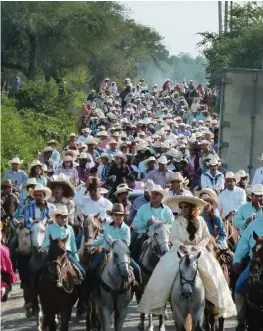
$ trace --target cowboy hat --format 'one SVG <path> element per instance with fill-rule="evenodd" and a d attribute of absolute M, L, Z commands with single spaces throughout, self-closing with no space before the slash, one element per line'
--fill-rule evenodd
<path fill-rule="evenodd" d="M 82 131 L 82 133 L 90 133 L 90 129 L 88 128 L 83 128 Z"/>
<path fill-rule="evenodd" d="M 148 179 L 145 183 L 144 187 L 144 191 L 149 192 L 152 190 L 155 184 L 154 183 L 151 179 Z"/>
<path fill-rule="evenodd" d="M 158 163 L 165 164 L 167 164 L 169 162 L 166 157 L 167 156 L 162 155 L 158 160 Z"/>
<path fill-rule="evenodd" d="M 70 177 L 62 173 L 58 175 L 53 175 L 47 185 L 47 187 L 51 189 L 53 193 L 53 189 L 57 186 L 62 186 L 63 190 L 63 194 L 65 198 L 73 198 L 75 193 L 75 189 L 73 187 L 70 182 Z"/>
<path fill-rule="evenodd" d="M 76 137 L 76 134 L 74 133 L 70 133 L 69 137 Z"/>
<path fill-rule="evenodd" d="M 148 167 L 149 162 L 153 162 L 157 163 L 157 159 L 156 161 L 155 157 L 151 156 L 151 157 L 147 159 L 144 161 L 144 166 L 146 170 Z"/>
<path fill-rule="evenodd" d="M 84 148 L 84 153 L 87 149 L 87 145 L 83 142 L 81 142 L 77 144 L 77 148 L 79 149 Z"/>
<path fill-rule="evenodd" d="M 14 185 L 10 179 L 8 179 L 4 180 L 1 184 L 1 188 L 6 187 L 13 187 L 13 185 Z"/>
<path fill-rule="evenodd" d="M 120 193 L 132 192 L 133 190 L 129 188 L 127 184 L 123 183 L 124 184 L 120 184 L 118 185 L 114 194 L 115 195 L 122 194 Z"/>
<path fill-rule="evenodd" d="M 101 153 L 100 157 L 99 158 L 99 159 L 104 158 L 109 159 L 107 160 L 111 160 L 111 156 L 107 153 Z"/>
<path fill-rule="evenodd" d="M 51 219 L 55 221 L 57 216 L 61 215 L 66 216 L 68 216 L 68 211 L 66 206 L 64 205 L 58 205 L 57 209 L 54 211 L 50 213 L 50 215 Z"/>
<path fill-rule="evenodd" d="M 95 137 L 88 137 L 88 139 L 86 141 L 86 145 L 96 145 L 97 143 L 97 141 L 93 138 Z"/>
<path fill-rule="evenodd" d="M 117 157 L 121 158 L 121 160 L 122 158 L 124 162 L 127 162 L 127 158 L 122 152 L 118 152 L 114 155 L 114 159 Z"/>
<path fill-rule="evenodd" d="M 195 192 L 195 196 L 200 199 L 202 199 L 202 197 L 200 197 L 204 194 L 207 194 L 214 199 L 217 199 L 217 195 L 215 191 L 212 189 L 208 188 L 204 188 L 200 190 Z"/>
<path fill-rule="evenodd" d="M 64 151 L 63 154 L 63 161 L 65 157 L 70 155 L 67 154 L 71 154 L 71 156 L 70 156 L 74 162 L 76 160 L 79 154 L 79 151 L 75 150 L 67 149 L 69 150 Z"/>
<path fill-rule="evenodd" d="M 213 158 L 209 159 L 209 161 L 207 163 L 208 166 L 212 166 L 219 165 L 218 159 L 214 158 Z"/>
<path fill-rule="evenodd" d="M 71 156 L 68 155 L 64 156 L 63 161 L 64 162 L 69 162 L 69 161 L 73 162 L 73 158 Z"/>
<path fill-rule="evenodd" d="M 248 172 L 247 174 L 245 170 L 240 170 L 235 174 L 241 177 L 240 178 L 240 179 L 246 177 L 247 177 L 248 183 L 250 178 Z"/>
<path fill-rule="evenodd" d="M 48 146 L 44 148 L 42 152 L 43 154 L 48 152 L 52 152 L 55 150 L 50 146 Z"/>
<path fill-rule="evenodd" d="M 172 172 L 168 179 L 169 184 L 170 183 L 174 181 L 179 181 L 184 182 L 185 180 L 185 179 L 180 172 L 174 172 L 173 174 Z"/>
<path fill-rule="evenodd" d="M 116 204 L 113 204 L 112 210 L 108 210 L 106 211 L 109 216 L 110 214 L 110 216 L 115 214 L 120 215 L 129 215 L 127 214 L 129 213 L 125 212 L 124 207 L 123 205 L 119 203 L 114 203 Z"/>
<path fill-rule="evenodd" d="M 26 189 L 27 191 L 28 187 L 29 186 L 33 185 L 37 185 L 37 183 L 36 178 L 28 178 L 24 184 L 22 185 L 22 189 Z"/>
<path fill-rule="evenodd" d="M 42 168 L 43 166 L 43 165 L 39 160 L 35 160 L 29 165 L 28 170 L 29 174 L 34 166 L 35 167 L 38 166 Z"/>
<path fill-rule="evenodd" d="M 23 163 L 23 160 L 20 160 L 19 157 L 14 157 L 13 159 L 8 161 L 8 165 L 11 166 L 13 164 L 19 164 L 19 165 Z"/>
<path fill-rule="evenodd" d="M 78 158 L 81 159 L 88 159 L 88 154 L 84 152 L 81 152 Z"/>
<path fill-rule="evenodd" d="M 97 137 L 105 136 L 109 136 L 108 135 L 107 131 L 103 130 L 97 133 Z"/>
<path fill-rule="evenodd" d="M 263 185 L 261 184 L 255 184 L 253 187 L 252 194 L 257 195 L 263 195 Z"/>
<path fill-rule="evenodd" d="M 164 200 L 165 199 L 169 196 L 169 195 L 168 191 L 164 189 L 159 185 L 155 185 L 150 189 L 147 191 L 151 194 L 152 192 L 156 192 L 162 195 Z"/>
<path fill-rule="evenodd" d="M 52 195 L 52 191 L 47 187 L 45 187 L 41 184 L 36 184 L 35 188 L 33 189 L 34 188 L 29 188 L 29 190 L 28 190 L 30 195 L 33 196 L 35 191 L 40 191 L 44 192 L 45 196 L 45 200 L 49 200 Z"/>
<path fill-rule="evenodd" d="M 179 204 L 182 202 L 188 203 L 193 205 L 198 208 L 201 212 L 206 204 L 207 206 L 207 203 L 203 200 L 195 197 L 189 196 L 176 196 L 174 197 L 170 197 L 164 200 L 164 204 L 168 206 L 170 208 L 179 208 Z"/>
<path fill-rule="evenodd" d="M 218 203 L 217 199 L 216 199 L 208 194 L 206 193 L 205 192 L 202 196 L 202 200 L 206 201 L 211 203 L 214 209 L 216 209 L 218 207 Z"/>
<path fill-rule="evenodd" d="M 240 175 L 235 174 L 232 172 L 227 172 L 225 176 L 225 180 L 228 179 L 234 179 L 237 184 L 239 182 L 241 177 L 240 176 Z"/>
<path fill-rule="evenodd" d="M 56 140 L 52 139 L 49 141 L 48 142 L 49 146 L 51 144 L 57 144 Z"/>

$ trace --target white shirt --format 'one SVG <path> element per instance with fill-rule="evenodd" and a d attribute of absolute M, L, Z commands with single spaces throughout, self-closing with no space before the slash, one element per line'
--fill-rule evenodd
<path fill-rule="evenodd" d="M 80 136 L 78 137 L 76 142 L 79 143 L 84 142 L 82 143 L 86 143 L 92 138 L 94 137 L 91 135 L 89 135 L 86 137 L 82 135 L 83 136 Z"/>
<path fill-rule="evenodd" d="M 215 175 L 216 176 L 212 176 L 210 172 L 210 170 L 208 170 L 208 171 L 202 174 L 201 177 L 201 188 L 207 188 L 216 189 L 220 190 L 220 191 L 224 189 L 224 176 L 221 172 L 217 171 Z"/>
<path fill-rule="evenodd" d="M 98 177 L 101 179 L 99 180 L 103 179 L 101 178 L 103 170 L 105 166 L 106 165 L 100 164 L 98 167 Z"/>
<path fill-rule="evenodd" d="M 246 194 L 245 190 L 239 187 L 235 186 L 233 191 L 229 191 L 231 190 L 226 189 L 219 194 L 218 201 L 218 208 L 221 213 L 222 211 L 223 216 L 225 216 L 229 214 L 229 212 L 233 211 L 237 211 L 240 206 L 245 203 L 246 203 Z"/>
<path fill-rule="evenodd" d="M 263 167 L 259 167 L 261 168 L 256 169 L 252 183 L 252 185 L 258 184 L 262 184 L 263 186 Z"/>

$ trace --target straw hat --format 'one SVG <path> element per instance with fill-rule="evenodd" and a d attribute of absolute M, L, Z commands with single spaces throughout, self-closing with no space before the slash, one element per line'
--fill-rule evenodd
<path fill-rule="evenodd" d="M 181 173 L 179 172 L 173 172 L 175 173 L 171 173 L 171 175 L 169 177 L 168 182 L 170 183 L 174 181 L 179 181 L 184 182 L 185 180 Z"/>
<path fill-rule="evenodd" d="M 36 178 L 28 178 L 24 184 L 22 185 L 22 189 L 26 189 L 27 191 L 28 187 L 28 186 L 33 185 L 37 185 L 37 183 Z"/>
<path fill-rule="evenodd" d="M 114 203 L 116 204 L 113 204 L 112 210 L 106 210 L 107 214 L 111 216 L 115 214 L 120 215 L 129 215 L 127 214 L 129 213 L 125 212 L 124 207 L 123 205 L 119 203 Z"/>
<path fill-rule="evenodd" d="M 232 172 L 227 172 L 225 176 L 225 180 L 228 179 L 234 179 L 237 184 L 239 182 L 241 177 L 239 176 L 241 175 L 235 174 Z"/>
<path fill-rule="evenodd" d="M 101 153 L 100 158 L 98 159 L 105 158 L 109 160 L 111 160 L 111 156 L 107 153 Z"/>
<path fill-rule="evenodd" d="M 77 144 L 78 149 L 84 148 L 84 153 L 87 149 L 87 145 L 83 142 L 81 142 Z"/>
<path fill-rule="evenodd" d="M 53 212 L 50 213 L 50 215 L 51 219 L 55 221 L 57 216 L 59 215 L 68 216 L 68 211 L 66 206 L 64 205 L 58 205 L 57 209 Z"/>
<path fill-rule="evenodd" d="M 88 139 L 86 141 L 86 145 L 96 145 L 97 143 L 97 141 L 93 138 L 95 137 L 88 137 Z"/>
<path fill-rule="evenodd" d="M 69 198 L 69 199 L 74 197 L 75 193 L 75 189 L 74 188 L 71 184 L 70 181 L 70 177 L 62 173 L 58 175 L 53 175 L 47 185 L 52 191 L 53 193 L 53 189 L 58 185 L 63 187 L 63 193 L 64 197 Z"/>
<path fill-rule="evenodd" d="M 8 161 L 8 165 L 11 166 L 13 164 L 19 164 L 19 165 L 23 163 L 23 160 L 21 160 L 17 157 L 12 158 L 14 159 Z"/>
<path fill-rule="evenodd" d="M 252 193 L 255 195 L 263 195 L 263 185 L 261 184 L 255 184 L 253 187 Z"/>
<path fill-rule="evenodd" d="M 164 204 L 168 206 L 170 208 L 179 208 L 179 204 L 182 202 L 188 203 L 193 205 L 198 208 L 199 208 L 201 212 L 206 204 L 207 206 L 207 203 L 203 200 L 195 197 L 187 196 L 177 196 L 173 197 L 170 197 L 164 200 Z"/>
<path fill-rule="evenodd" d="M 29 188 L 29 190 L 28 190 L 30 195 L 33 196 L 35 191 L 40 191 L 44 192 L 45 196 L 45 200 L 49 200 L 52 195 L 52 191 L 47 187 L 45 187 L 41 184 L 36 184 L 35 188 L 33 189 L 34 188 Z"/>
<path fill-rule="evenodd" d="M 109 136 L 108 135 L 107 131 L 103 130 L 97 133 L 97 137 L 105 136 Z"/>
<path fill-rule="evenodd" d="M 155 185 L 149 190 L 148 190 L 151 195 L 152 192 L 156 192 L 162 195 L 164 200 L 165 199 L 169 196 L 169 194 L 168 190 L 163 189 L 160 185 Z"/>
<path fill-rule="evenodd" d="M 42 152 L 44 154 L 45 153 L 52 152 L 55 150 L 50 146 L 48 146 L 44 148 Z"/>
<path fill-rule="evenodd" d="M 214 166 L 219 165 L 218 159 L 214 158 L 211 158 L 207 163 L 208 166 Z"/>
<path fill-rule="evenodd" d="M 68 156 L 70 155 L 65 155 L 67 154 L 71 154 L 70 158 L 71 157 L 74 162 L 77 158 L 79 154 L 79 151 L 75 150 L 67 149 L 69 150 L 64 151 L 63 154 L 63 160 L 64 162 L 64 158 L 67 156 Z"/>
<path fill-rule="evenodd" d="M 167 164 L 169 162 L 166 157 L 167 156 L 162 155 L 158 160 L 158 163 L 165 164 Z"/>
<path fill-rule="evenodd" d="M 70 133 L 69 137 L 76 137 L 76 134 L 74 133 Z"/>
<path fill-rule="evenodd" d="M 148 179 L 145 183 L 144 187 L 144 191 L 149 192 L 152 190 L 155 184 L 154 183 L 152 180 Z"/>
<path fill-rule="evenodd" d="M 200 197 L 204 194 L 207 194 L 214 199 L 217 200 L 217 197 L 218 199 L 216 192 L 212 189 L 208 188 L 204 188 L 200 190 L 195 192 L 195 196 L 200 199 L 201 198 L 202 200 L 202 197 Z"/>
<path fill-rule="evenodd" d="M 116 193 L 115 191 L 114 195 L 118 195 L 119 194 L 128 192 L 128 193 L 133 191 L 133 190 L 129 188 L 127 184 L 123 183 L 123 184 L 118 185 L 116 189 Z"/>
<path fill-rule="evenodd" d="M 121 152 L 117 152 L 114 156 L 114 160 L 117 156 L 118 157 L 122 158 L 124 162 L 127 162 L 127 157 Z"/>
<path fill-rule="evenodd" d="M 250 179 L 250 178 L 249 174 L 245 172 L 247 171 L 243 170 L 240 170 L 235 174 L 241 177 L 240 178 L 240 179 L 246 177 L 247 177 L 248 183 Z"/>
<path fill-rule="evenodd" d="M 151 156 L 151 157 L 145 160 L 144 162 L 144 166 L 147 170 L 149 162 L 153 162 L 157 163 L 157 159 L 156 161 L 155 157 Z"/>
<path fill-rule="evenodd" d="M 211 202 L 212 205 L 215 210 L 218 207 L 218 203 L 217 199 L 216 199 L 208 194 L 206 193 L 205 192 L 202 196 L 202 200 L 209 202 Z"/>
<path fill-rule="evenodd" d="M 29 165 L 28 170 L 29 174 L 30 173 L 33 167 L 39 166 L 39 167 L 43 168 L 43 165 L 39 160 L 35 160 Z"/>
<path fill-rule="evenodd" d="M 83 128 L 82 131 L 82 133 L 90 133 L 90 129 L 88 128 Z"/>

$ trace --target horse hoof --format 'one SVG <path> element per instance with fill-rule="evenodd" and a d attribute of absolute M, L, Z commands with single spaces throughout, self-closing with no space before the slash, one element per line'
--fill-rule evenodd
<path fill-rule="evenodd" d="M 170 320 L 170 317 L 168 313 L 166 311 L 164 315 L 164 320 L 166 320 L 166 321 Z"/>
<path fill-rule="evenodd" d="M 165 331 L 166 329 L 164 325 L 163 324 L 160 328 L 159 326 L 159 331 Z"/>
<path fill-rule="evenodd" d="M 26 309 L 26 310 L 25 314 L 26 318 L 31 318 L 33 315 L 33 313 L 31 309 Z"/>
<path fill-rule="evenodd" d="M 145 328 L 144 323 L 140 322 L 138 325 L 138 329 L 141 331 L 143 331 Z"/>
<path fill-rule="evenodd" d="M 150 327 L 149 325 L 148 331 L 153 331 L 154 330 L 154 326 L 152 324 Z"/>

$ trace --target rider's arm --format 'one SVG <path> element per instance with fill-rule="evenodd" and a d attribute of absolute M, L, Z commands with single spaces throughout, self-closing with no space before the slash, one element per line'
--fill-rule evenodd
<path fill-rule="evenodd" d="M 97 247 L 102 246 L 105 241 L 105 231 L 102 236 L 98 239 L 91 242 L 91 246 L 93 247 Z"/>
<path fill-rule="evenodd" d="M 200 226 L 202 230 L 202 238 L 197 245 L 198 246 L 206 247 L 208 243 L 210 240 L 210 234 L 206 223 L 203 218 L 204 217 L 199 216 L 200 224 Z"/>
<path fill-rule="evenodd" d="M 233 222 L 233 226 L 236 228 L 244 231 L 245 230 L 247 226 L 245 222 L 246 222 L 246 217 L 245 219 L 244 214 L 243 212 L 246 207 L 246 205 L 242 205 L 238 210 L 237 214 L 234 217 Z"/>
<path fill-rule="evenodd" d="M 224 223 L 220 216 L 215 215 L 214 218 L 215 216 L 215 223 L 218 227 L 218 231 L 217 229 L 218 235 L 218 239 L 217 237 L 216 241 L 220 247 L 225 241 L 226 239 L 226 232 L 225 228 Z"/>
<path fill-rule="evenodd" d="M 70 238 L 69 237 L 70 243 L 71 252 L 74 257 L 78 262 L 79 260 L 79 256 L 78 256 L 76 244 L 75 237 L 73 230 L 74 229 L 70 226 L 67 228 L 69 228 L 69 232 Z"/>
<path fill-rule="evenodd" d="M 147 226 L 147 217 L 145 217 L 146 211 L 144 207 L 146 205 L 142 205 L 144 206 L 140 207 L 138 211 L 136 216 L 135 217 L 133 222 L 132 223 L 132 228 L 135 230 L 146 230 Z M 149 215 L 148 219 L 150 219 L 152 216 L 153 215 Z"/>
<path fill-rule="evenodd" d="M 240 239 L 237 245 L 234 256 L 233 263 L 241 263 L 243 259 L 249 252 L 250 248 L 249 243 L 249 239 L 251 235 L 251 230 L 250 232 L 251 227 L 249 227 L 249 228 L 245 230 Z"/>
<path fill-rule="evenodd" d="M 31 216 L 32 218 L 31 213 L 31 205 L 30 205 L 25 208 L 24 219 L 24 226 L 29 229 L 30 229 L 32 225 L 30 221 Z"/>

